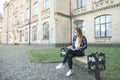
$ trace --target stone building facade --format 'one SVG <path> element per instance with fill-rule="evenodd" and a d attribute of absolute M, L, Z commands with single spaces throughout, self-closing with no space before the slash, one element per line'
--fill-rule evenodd
<path fill-rule="evenodd" d="M 120 40 L 120 35 L 119 37 L 120 31 L 119 27 L 120 22 L 119 17 L 120 19 L 120 1 L 118 0 L 12 0 L 8 3 L 4 3 L 4 12 L 3 25 L 4 23 L 3 32 L 3 39 L 2 43 L 17 44 L 15 43 L 22 44 L 44 44 L 51 45 L 68 44 L 72 42 L 72 37 L 74 32 L 74 28 L 79 26 L 82 30 L 84 35 L 87 37 L 88 43 L 92 43 L 97 44 L 95 43 L 110 44 L 116 44 L 120 43 L 119 38 Z"/>
<path fill-rule="evenodd" d="M 69 3 L 69 1 L 67 0 L 31 0 L 12 0 L 8 3 L 5 3 L 4 6 L 4 23 L 3 23 L 5 27 L 3 28 L 5 37 L 2 38 L 4 39 L 3 43 L 16 44 L 14 43 L 23 44 L 52 44 L 54 45 L 59 44 L 70 43 L 70 34 L 69 36 L 70 30 L 70 25 L 69 27 L 70 20 L 68 16 L 65 15 L 69 15 L 69 6 L 68 4 L 64 5 L 57 5 L 63 3 L 62 1 L 66 2 L 64 3 Z M 65 11 L 63 15 L 61 12 L 64 11 L 64 10 L 61 9 L 61 7 L 64 7 L 65 10 Z"/>
<path fill-rule="evenodd" d="M 2 41 L 2 17 L 0 17 L 0 45 Z"/>
<path fill-rule="evenodd" d="M 81 27 L 83 31 L 83 32 L 87 37 L 89 43 L 102 44 L 116 44 L 120 43 L 119 38 L 120 40 L 119 34 L 120 36 L 120 27 L 119 23 L 120 25 L 120 20 L 118 20 L 120 17 L 120 1 L 118 0 L 75 0 L 79 2 L 79 1 L 83 1 L 83 3 L 81 2 L 82 5 L 78 6 L 80 4 L 77 4 L 75 10 L 74 8 L 72 12 L 73 16 L 73 19 L 72 17 L 74 25 L 72 26 Z M 75 4 L 74 2 L 73 4 Z"/>

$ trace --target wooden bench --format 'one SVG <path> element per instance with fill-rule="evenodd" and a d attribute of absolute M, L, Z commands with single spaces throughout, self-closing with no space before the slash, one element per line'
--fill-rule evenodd
<path fill-rule="evenodd" d="M 94 52 L 88 55 L 88 56 L 74 57 L 75 59 L 86 64 L 87 64 L 87 66 L 88 70 L 94 72 L 94 76 L 95 80 L 101 80 L 100 77 L 100 71 L 105 70 L 106 66 L 105 65 L 106 61 L 105 58 L 105 54 L 104 54 L 100 52 L 95 52 L 94 54 Z M 66 48 L 61 48 L 60 55 L 63 56 L 66 54 Z M 102 58 L 102 59 L 101 60 L 101 58 Z M 99 65 L 100 65 L 100 66 L 99 67 Z"/>
<path fill-rule="evenodd" d="M 87 56 L 83 56 L 79 57 L 74 57 L 75 59 L 86 64 L 87 64 Z M 67 53 L 65 52 L 61 52 L 62 55 L 65 55 Z"/>
<path fill-rule="evenodd" d="M 80 57 L 74 57 L 75 60 L 76 58 L 76 60 L 81 62 L 87 65 L 84 66 L 86 67 L 84 68 L 88 68 L 88 58 L 87 60 L 88 56 L 82 56 Z M 95 62 L 95 59 L 93 58 L 89 58 L 89 60 L 92 60 L 90 61 Z M 64 56 L 66 53 L 67 52 L 62 52 L 60 53 Z"/>
<path fill-rule="evenodd" d="M 87 64 L 87 56 L 83 56 L 79 57 L 75 57 L 75 59 L 86 64 Z"/>

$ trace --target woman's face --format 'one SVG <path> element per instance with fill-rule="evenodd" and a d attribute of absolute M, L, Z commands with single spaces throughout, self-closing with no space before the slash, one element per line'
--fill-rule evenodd
<path fill-rule="evenodd" d="M 75 36 L 79 36 L 79 34 L 75 29 Z"/>

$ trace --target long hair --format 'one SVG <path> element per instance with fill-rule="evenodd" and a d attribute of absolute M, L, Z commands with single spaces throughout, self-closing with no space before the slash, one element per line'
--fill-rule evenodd
<path fill-rule="evenodd" d="M 80 28 L 75 28 L 75 30 L 79 33 L 78 37 L 78 41 L 81 45 L 82 39 L 82 32 Z"/>

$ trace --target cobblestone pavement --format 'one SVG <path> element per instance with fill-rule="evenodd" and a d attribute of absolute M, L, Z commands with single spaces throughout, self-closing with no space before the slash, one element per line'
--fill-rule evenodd
<path fill-rule="evenodd" d="M 74 66 L 73 65 L 74 73 L 72 76 L 68 77 L 65 76 L 66 71 L 67 73 L 68 67 L 66 63 L 65 67 L 66 66 L 64 69 L 59 70 L 55 70 L 55 66 L 59 63 L 49 63 L 45 64 L 41 63 L 43 64 L 37 63 L 30 63 L 28 57 L 28 55 L 29 49 L 21 47 L 22 46 L 4 46 L 0 45 L 0 80 L 93 80 L 93 75 L 89 74 L 88 72 L 81 69 L 78 68 L 80 67 Z"/>

